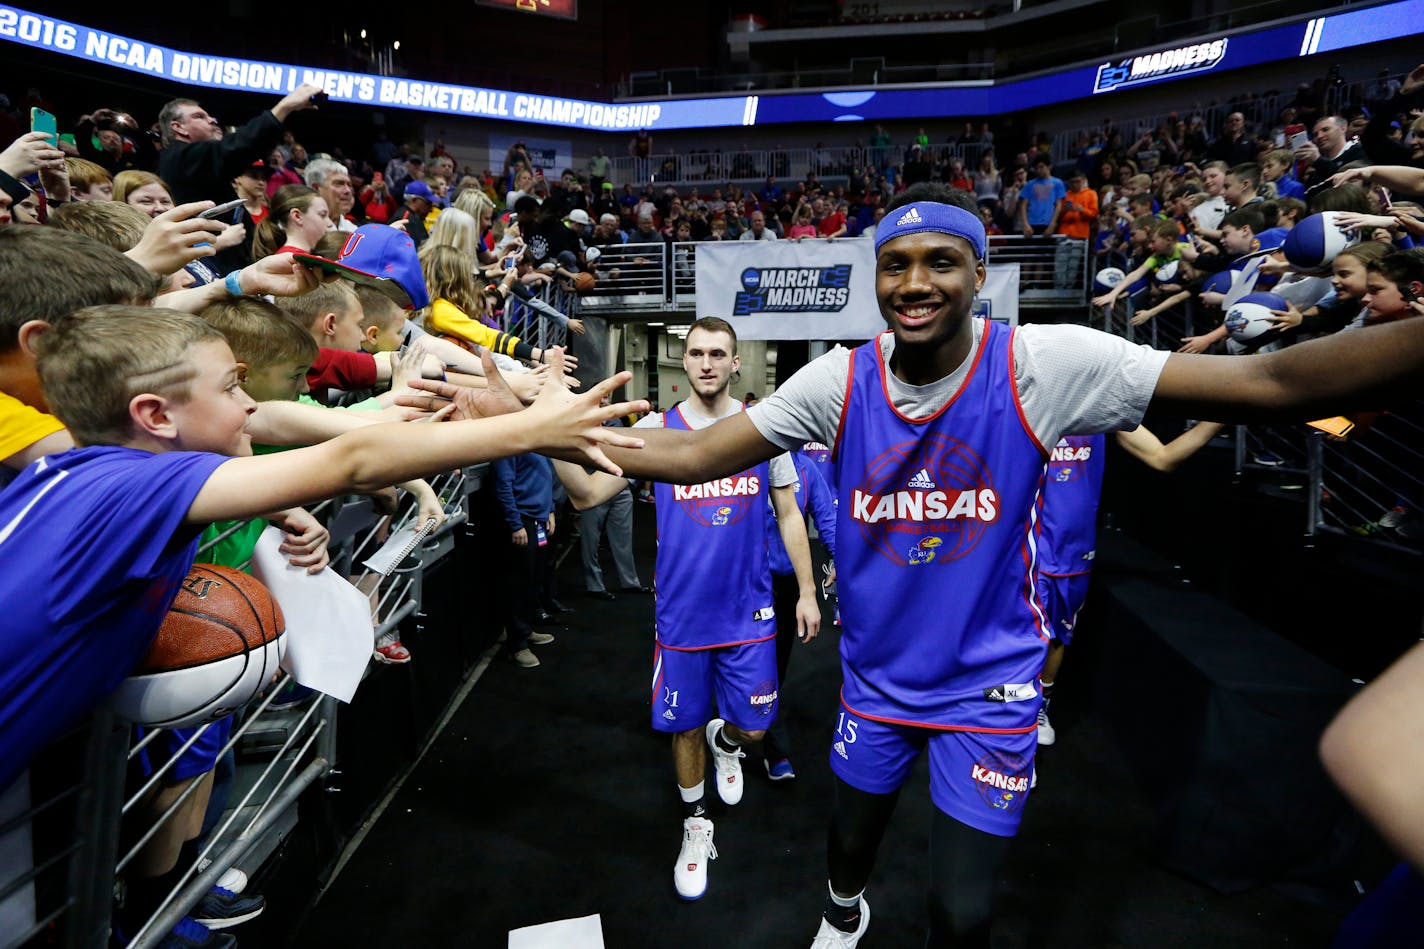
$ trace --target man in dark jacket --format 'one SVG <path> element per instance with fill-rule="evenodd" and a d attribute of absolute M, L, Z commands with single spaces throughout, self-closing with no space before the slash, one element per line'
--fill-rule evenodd
<path fill-rule="evenodd" d="M 280 141 L 284 131 L 283 124 L 291 114 L 302 109 L 316 108 L 311 98 L 322 91 L 318 86 L 303 83 L 267 111 L 261 113 L 226 138 L 220 124 L 191 99 L 174 99 L 164 106 L 159 117 L 163 148 L 159 155 L 158 173 L 168 185 L 177 204 L 209 199 L 219 203 L 231 199 L 231 181 L 258 160 L 265 158 Z"/>

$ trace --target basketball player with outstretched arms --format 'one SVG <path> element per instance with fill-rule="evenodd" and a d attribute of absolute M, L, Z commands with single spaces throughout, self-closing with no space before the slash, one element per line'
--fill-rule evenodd
<path fill-rule="evenodd" d="M 739 472 L 697 484 L 657 484 L 656 640 L 652 688 L 652 726 L 671 735 L 677 783 L 684 810 L 683 841 L 674 873 L 675 888 L 682 899 L 699 899 L 707 889 L 707 862 L 716 856 L 713 821 L 707 816 L 704 787 L 706 748 L 712 752 L 718 795 L 727 806 L 738 804 L 743 794 L 742 745 L 761 740 L 776 715 L 778 692 L 776 619 L 767 546 L 766 506 L 769 495 L 798 586 L 794 621 L 804 642 L 819 631 L 819 614 L 806 529 L 795 496 L 798 475 L 790 454 L 775 453 Z M 695 322 L 686 337 L 683 364 L 694 395 L 669 411 L 643 417 L 635 428 L 697 431 L 744 409 L 727 391 L 740 363 L 734 329 L 723 320 L 712 318 Z M 575 506 L 582 509 L 602 503 L 627 487 L 624 479 L 559 461 L 555 466 Z"/>
<path fill-rule="evenodd" d="M 1424 320 L 1370 328 L 1248 359 L 1157 352 L 1079 325 L 1031 325 L 1013 329 L 971 317 L 974 296 L 984 283 L 985 233 L 972 196 L 936 183 L 921 183 L 896 196 L 875 234 L 877 303 L 890 331 L 854 351 L 834 350 L 812 362 L 760 403 L 704 429 L 647 431 L 642 452 L 611 450 L 608 457 L 632 476 L 692 485 L 737 472 L 812 440 L 832 447 L 838 494 L 838 558 L 843 686 L 830 759 L 837 782 L 828 843 L 829 892 L 815 949 L 854 947 L 869 924 L 863 893 L 901 785 L 918 755 L 928 751 L 935 816 L 930 827 L 930 946 L 988 945 L 992 880 L 1020 820 L 1030 781 L 1039 697 L 1035 684 L 1047 647 L 1044 612 L 1036 594 L 1036 502 L 1048 468 L 1049 449 L 1063 436 L 1134 428 L 1150 402 L 1187 417 L 1230 420 L 1305 419 L 1373 406 L 1417 383 L 1424 366 Z M 421 387 L 441 393 L 445 385 L 428 380 Z"/>

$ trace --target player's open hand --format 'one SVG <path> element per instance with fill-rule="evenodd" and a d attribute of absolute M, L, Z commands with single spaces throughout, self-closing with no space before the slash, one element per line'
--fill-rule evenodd
<path fill-rule="evenodd" d="M 602 405 L 603 398 L 632 379 L 632 374 L 626 371 L 604 380 L 582 394 L 574 394 L 563 384 L 564 354 L 560 347 L 552 347 L 548 361 L 552 371 L 539 396 L 528 410 L 531 426 L 537 426 L 537 451 L 555 454 L 579 453 L 602 470 L 621 476 L 623 470 L 611 461 L 603 451 L 603 447 L 643 448 L 643 439 L 622 433 L 625 429 L 604 427 L 604 422 L 636 412 L 646 412 L 651 408 L 645 400 Z"/>
<path fill-rule="evenodd" d="M 796 606 L 796 616 L 798 636 L 803 643 L 809 643 L 816 638 L 819 631 L 821 620 L 820 608 L 813 588 L 811 592 L 799 597 Z"/>
<path fill-rule="evenodd" d="M 396 404 L 436 412 L 449 408 L 441 417 L 452 421 L 495 417 L 520 411 L 524 407 L 495 365 L 488 349 L 482 349 L 481 362 L 486 381 L 486 388 L 459 386 L 442 380 L 414 378 L 409 381 L 407 389 L 419 391 L 397 396 Z"/>

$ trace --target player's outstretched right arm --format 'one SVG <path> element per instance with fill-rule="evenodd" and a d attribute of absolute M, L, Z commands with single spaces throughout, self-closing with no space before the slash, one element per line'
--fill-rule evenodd
<path fill-rule="evenodd" d="M 364 491 L 526 451 L 556 453 L 620 473 L 603 451 L 604 446 L 642 447 L 642 439 L 602 425 L 605 420 L 648 409 L 645 402 L 598 405 L 602 396 L 630 380 L 627 371 L 604 381 L 582 395 L 571 394 L 553 374 L 538 399 L 523 411 L 485 353 L 487 390 L 459 389 L 455 395 L 455 421 L 436 424 L 398 423 L 367 426 L 316 446 L 272 455 L 235 458 L 216 468 L 188 511 L 190 524 L 253 517 L 265 512 L 309 503 L 351 490 Z"/>

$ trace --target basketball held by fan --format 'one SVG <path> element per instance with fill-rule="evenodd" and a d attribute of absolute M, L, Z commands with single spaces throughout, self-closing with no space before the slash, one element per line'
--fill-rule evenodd
<path fill-rule="evenodd" d="M 280 607 L 259 580 L 238 570 L 210 564 L 193 565 L 146 655 L 114 694 L 113 706 L 118 714 L 134 723 L 158 727 L 191 727 L 225 717 L 252 700 L 278 673 L 285 644 L 285 621 Z"/>

